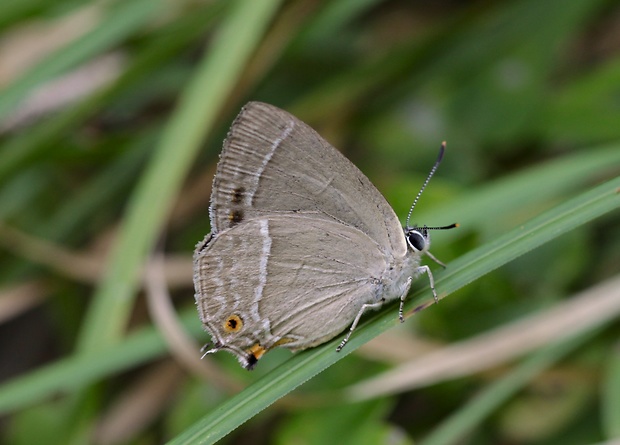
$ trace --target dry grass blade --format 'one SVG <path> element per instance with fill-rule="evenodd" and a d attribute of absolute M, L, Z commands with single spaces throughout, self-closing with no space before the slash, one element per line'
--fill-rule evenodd
<path fill-rule="evenodd" d="M 199 377 L 231 392 L 238 391 L 242 388 L 240 384 L 218 370 L 217 366 L 209 362 L 200 359 L 199 348 L 193 340 L 185 331 L 177 317 L 164 281 L 164 266 L 162 254 L 158 254 L 153 256 L 146 268 L 144 285 L 147 291 L 147 301 L 150 314 L 154 322 L 158 327 L 169 347 L 171 353 L 183 368 L 189 372 Z"/>
<path fill-rule="evenodd" d="M 475 373 L 506 362 L 539 347 L 598 325 L 617 316 L 620 312 L 620 277 L 616 277 L 583 292 L 550 309 L 470 339 L 427 354 L 373 378 L 366 380 L 347 388 L 345 392 L 350 399 L 360 400 L 392 394 Z"/>
<path fill-rule="evenodd" d="M 0 293 L 0 323 L 7 321 L 26 311 L 36 305 L 45 298 L 47 292 L 43 284 L 39 282 L 27 282 L 3 289 Z"/>
<path fill-rule="evenodd" d="M 153 368 L 141 373 L 137 379 L 129 385 L 127 390 L 118 397 L 106 412 L 102 415 L 94 432 L 93 443 L 100 445 L 109 445 L 127 443 L 142 431 L 162 413 L 170 402 L 181 381 L 182 371 L 175 363 L 165 362 Z"/>
<path fill-rule="evenodd" d="M 64 276 L 82 283 L 92 284 L 97 283 L 103 273 L 105 265 L 105 254 L 97 253 L 72 251 L 54 243 L 30 235 L 4 224 L 0 224 L 0 245 L 20 256 L 38 264 L 43 265 Z M 191 282 L 191 259 L 189 255 L 172 255 L 167 255 L 162 273 L 168 286 L 175 288 L 189 286 Z M 98 246 L 102 244 L 110 244 L 108 239 L 103 243 L 95 239 L 94 244 Z"/>

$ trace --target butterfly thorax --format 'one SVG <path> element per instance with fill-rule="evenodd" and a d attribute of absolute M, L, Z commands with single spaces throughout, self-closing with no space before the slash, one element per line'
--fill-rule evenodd
<path fill-rule="evenodd" d="M 381 285 L 377 293 L 386 301 L 398 299 L 407 294 L 412 281 L 419 275 L 418 269 L 420 264 L 420 252 L 417 252 L 410 248 L 404 257 L 394 258 L 389 262 L 381 278 Z"/>

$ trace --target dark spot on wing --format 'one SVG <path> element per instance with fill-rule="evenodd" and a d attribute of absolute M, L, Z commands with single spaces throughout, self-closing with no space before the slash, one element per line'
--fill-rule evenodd
<path fill-rule="evenodd" d="M 258 359 L 253 353 L 249 353 L 247 358 L 247 362 L 246 367 L 245 365 L 246 370 L 253 370 L 256 365 L 258 361 Z"/>
<path fill-rule="evenodd" d="M 231 202 L 235 204 L 239 204 L 242 202 L 245 192 L 246 191 L 244 187 L 239 187 L 235 189 L 232 191 Z"/>
<path fill-rule="evenodd" d="M 232 223 L 231 226 L 240 223 L 244 218 L 244 214 L 242 210 L 238 209 L 232 209 L 229 215 L 229 221 Z"/>

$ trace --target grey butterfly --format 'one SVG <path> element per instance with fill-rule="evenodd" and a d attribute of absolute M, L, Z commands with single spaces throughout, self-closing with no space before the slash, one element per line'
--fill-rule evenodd
<path fill-rule="evenodd" d="M 196 247 L 194 258 L 195 299 L 202 323 L 212 337 L 212 346 L 206 345 L 206 354 L 224 350 L 234 354 L 245 369 L 252 369 L 264 353 L 277 346 L 297 351 L 316 346 L 350 328 L 337 350 L 343 348 L 364 312 L 381 307 L 387 301 L 400 299 L 399 318 L 403 320 L 403 305 L 413 279 L 426 272 L 433 294 L 437 302 L 432 275 L 428 266 L 420 265 L 421 254 L 427 254 L 430 243 L 429 228 L 408 227 L 402 228 L 395 213 L 385 199 L 364 174 L 309 126 L 279 108 L 261 102 L 250 102 L 241 111 L 232 126 L 223 147 L 213 184 L 210 210 L 211 232 Z M 422 188 L 426 186 L 443 155 L 444 143 L 437 161 Z"/>

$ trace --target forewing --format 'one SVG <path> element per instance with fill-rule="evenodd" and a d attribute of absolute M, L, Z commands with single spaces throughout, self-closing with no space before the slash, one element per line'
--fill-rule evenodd
<path fill-rule="evenodd" d="M 219 232 L 250 219 L 282 213 L 318 212 L 336 221 L 342 222 L 362 231 L 384 248 L 402 256 L 406 251 L 406 244 L 400 224 L 394 212 L 385 199 L 364 174 L 309 126 L 288 113 L 276 107 L 258 102 L 250 102 L 242 110 L 233 124 L 224 145 L 214 182 L 211 200 L 211 222 L 213 232 Z"/>

